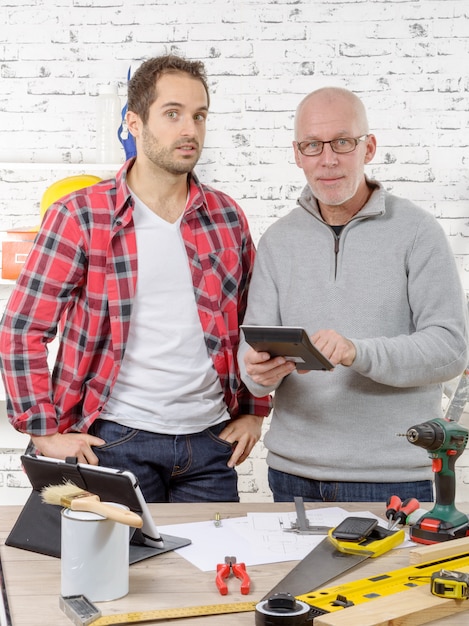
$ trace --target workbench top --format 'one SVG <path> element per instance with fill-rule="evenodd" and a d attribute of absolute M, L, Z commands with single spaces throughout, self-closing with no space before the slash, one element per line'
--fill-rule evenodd
<path fill-rule="evenodd" d="M 258 601 L 296 565 L 295 561 L 248 567 L 252 583 L 250 595 L 241 595 L 237 586 L 231 584 L 228 596 L 221 596 L 214 585 L 214 572 L 202 572 L 173 550 L 130 566 L 129 594 L 122 599 L 97 605 L 104 615 L 169 608 L 251 601 Z M 59 609 L 60 579 L 60 560 L 35 553 L 6 546 L 4 542 L 21 509 L 19 506 L 1 506 L 0 511 L 0 545 L 2 564 L 13 626 L 70 626 L 73 622 Z M 293 503 L 150 504 L 149 508 L 158 526 L 215 519 L 215 513 L 220 512 L 222 518 L 243 516 L 249 512 L 273 512 L 296 511 Z M 367 560 L 352 571 L 336 580 L 333 584 L 359 579 L 409 565 L 409 549 L 396 549 L 378 558 Z M 249 612 L 206 617 L 197 617 L 174 621 L 158 621 L 158 624 L 183 624 L 187 626 L 254 626 L 254 614 Z M 383 517 L 384 504 L 354 503 L 305 503 L 305 509 L 339 506 L 351 512 L 369 511 Z M 434 620 L 432 625 L 465 626 L 469 623 L 469 612 Z M 457 505 L 460 510 L 469 513 L 469 505 Z"/>

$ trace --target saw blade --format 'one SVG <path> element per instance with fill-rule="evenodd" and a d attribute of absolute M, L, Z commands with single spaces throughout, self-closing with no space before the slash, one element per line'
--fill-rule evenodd
<path fill-rule="evenodd" d="M 326 537 L 322 542 L 315 547 L 276 585 L 261 600 L 266 600 L 276 593 L 289 593 L 295 597 L 316 589 L 364 561 L 370 557 L 370 553 L 354 554 L 343 553 L 336 549 Z"/>

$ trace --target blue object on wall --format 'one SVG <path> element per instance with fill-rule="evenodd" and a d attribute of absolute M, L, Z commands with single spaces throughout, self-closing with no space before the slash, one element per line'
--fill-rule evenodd
<path fill-rule="evenodd" d="M 125 120 L 125 116 L 127 111 L 127 100 L 122 110 L 122 120 L 120 125 L 118 129 L 118 136 L 119 140 L 123 147 L 125 152 L 125 156 L 126 160 L 136 156 L 136 148 L 135 139 L 129 131 Z M 131 69 L 129 65 L 127 79 L 127 83 L 129 82 L 131 73 Z"/>

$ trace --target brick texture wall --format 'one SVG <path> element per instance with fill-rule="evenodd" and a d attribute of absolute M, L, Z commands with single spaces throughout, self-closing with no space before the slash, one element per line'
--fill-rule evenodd
<path fill-rule="evenodd" d="M 469 33 L 467 0 L 200 0 L 0 0 L 3 27 L 0 44 L 0 230 L 38 224 L 40 196 L 52 181 L 76 173 L 95 173 L 96 98 L 100 83 L 115 83 L 124 105 L 127 72 L 148 57 L 172 51 L 205 61 L 213 97 L 205 150 L 197 171 L 204 180 L 236 197 L 246 212 L 256 241 L 268 225 L 291 209 L 303 183 L 302 172 L 295 167 L 291 145 L 294 109 L 307 92 L 324 85 L 344 86 L 360 94 L 368 108 L 371 128 L 378 138 L 378 152 L 368 171 L 394 193 L 411 198 L 438 218 L 449 238 L 465 288 L 469 291 L 468 203 L 469 119 Z M 265 451 L 260 443 L 249 460 L 238 469 L 243 500 L 271 499 L 266 480 Z M 13 501 L 27 490 L 18 462 L 18 448 L 0 448 L 0 500 Z M 469 459 L 459 461 L 459 498 L 469 498 Z M 8 296 L 9 285 L 0 285 L 0 304 Z M 0 435 L 8 428 L 2 416 Z"/>

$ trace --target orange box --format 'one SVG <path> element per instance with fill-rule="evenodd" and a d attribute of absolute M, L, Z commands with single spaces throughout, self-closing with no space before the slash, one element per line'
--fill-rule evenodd
<path fill-rule="evenodd" d="M 37 229 L 20 229 L 7 231 L 7 235 L 2 244 L 2 279 L 16 280 L 17 279 L 31 249 L 34 240 L 37 234 Z"/>

